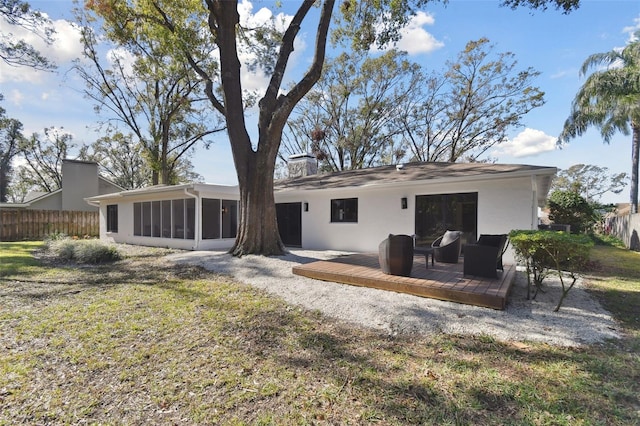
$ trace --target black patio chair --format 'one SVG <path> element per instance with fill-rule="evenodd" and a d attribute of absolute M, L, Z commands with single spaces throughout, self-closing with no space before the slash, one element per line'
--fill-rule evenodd
<path fill-rule="evenodd" d="M 461 237 L 462 233 L 459 231 L 446 231 L 445 234 L 434 241 L 431 246 L 434 250 L 433 256 L 434 256 L 436 262 L 449 263 L 457 263 L 461 252 Z"/>
<path fill-rule="evenodd" d="M 487 234 L 481 234 L 477 242 L 473 244 L 466 244 L 464 247 L 464 261 L 463 272 L 465 276 L 468 275 L 479 276 L 489 278 L 498 278 L 497 271 L 503 269 L 503 264 L 502 257 L 508 246 L 508 238 L 506 234 L 497 234 L 493 235 Z"/>
<path fill-rule="evenodd" d="M 413 248 L 413 237 L 406 235 L 395 235 L 389 234 L 388 238 L 382 241 L 379 245 L 379 261 L 381 269 L 385 274 L 403 276 L 410 276 L 413 265 L 413 259 L 414 255 Z"/>

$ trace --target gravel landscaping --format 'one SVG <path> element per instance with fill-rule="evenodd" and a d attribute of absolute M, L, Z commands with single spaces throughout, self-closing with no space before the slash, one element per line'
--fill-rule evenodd
<path fill-rule="evenodd" d="M 519 271 L 505 311 L 501 311 L 380 290 L 321 281 L 293 275 L 292 267 L 296 265 L 335 257 L 346 253 L 331 251 L 291 250 L 287 255 L 279 257 L 247 256 L 236 258 L 224 252 L 207 251 L 181 252 L 168 255 L 168 261 L 202 266 L 208 270 L 227 275 L 280 297 L 290 304 L 321 312 L 326 315 L 348 322 L 385 331 L 390 334 L 423 334 L 448 333 L 465 335 L 488 335 L 504 341 L 536 341 L 561 346 L 578 346 L 603 342 L 608 339 L 620 338 L 619 326 L 607 311 L 585 289 L 584 283 L 580 282 L 572 289 L 559 312 L 552 312 L 560 295 L 560 281 L 549 276 L 545 281 L 547 288 L 545 293 L 539 293 L 536 300 L 526 300 L 526 290 L 527 280 L 524 272 Z"/>

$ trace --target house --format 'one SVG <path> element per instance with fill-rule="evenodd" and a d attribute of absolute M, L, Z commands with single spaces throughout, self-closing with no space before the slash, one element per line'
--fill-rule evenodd
<path fill-rule="evenodd" d="M 316 175 L 315 158 L 303 154 L 292 159 L 290 169 L 298 172 L 300 176 L 276 182 L 274 190 L 279 230 L 286 246 L 320 250 L 326 249 L 363 252 L 376 251 L 378 245 L 389 233 L 415 235 L 417 244 L 428 245 L 448 229 L 463 230 L 465 241 L 474 242 L 480 234 L 507 233 L 513 229 L 538 229 L 538 207 L 544 206 L 551 182 L 557 170 L 553 167 L 476 163 L 413 163 Z M 109 241 L 144 245 L 165 246 L 194 250 L 227 249 L 233 245 L 238 218 L 238 187 L 194 183 L 174 186 L 159 186 L 92 197 L 86 200 L 100 208 L 101 238 Z"/>
<path fill-rule="evenodd" d="M 121 187 L 99 175 L 97 163 L 77 160 L 63 159 L 61 169 L 62 187 L 52 192 L 33 192 L 29 194 L 23 203 L 0 203 L 0 209 L 50 210 L 65 211 L 96 211 L 97 207 L 88 204 L 84 199 L 92 196 L 122 191 Z"/>

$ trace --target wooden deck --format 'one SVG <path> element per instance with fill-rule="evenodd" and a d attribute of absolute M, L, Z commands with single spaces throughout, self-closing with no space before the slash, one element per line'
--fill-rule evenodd
<path fill-rule="evenodd" d="M 515 278 L 516 265 L 505 265 L 503 272 L 498 271 L 498 279 L 491 279 L 462 275 L 462 258 L 458 264 L 436 263 L 425 268 L 425 256 L 415 256 L 411 276 L 403 277 L 384 274 L 380 269 L 377 254 L 355 254 L 324 261 L 318 261 L 293 267 L 293 274 L 321 280 L 374 288 L 412 294 L 419 296 L 491 308 L 501 310 L 505 308 L 508 295 Z"/>

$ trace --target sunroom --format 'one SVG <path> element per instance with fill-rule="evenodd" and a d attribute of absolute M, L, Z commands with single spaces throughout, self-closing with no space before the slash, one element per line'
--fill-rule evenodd
<path fill-rule="evenodd" d="M 100 237 L 104 240 L 113 242 L 152 246 L 169 247 L 193 250 L 227 249 L 232 246 L 236 236 L 238 221 L 238 191 L 236 186 L 211 185 L 198 183 L 172 186 L 156 186 L 138 190 L 133 190 L 89 198 L 89 202 L 100 207 L 101 223 Z"/>

